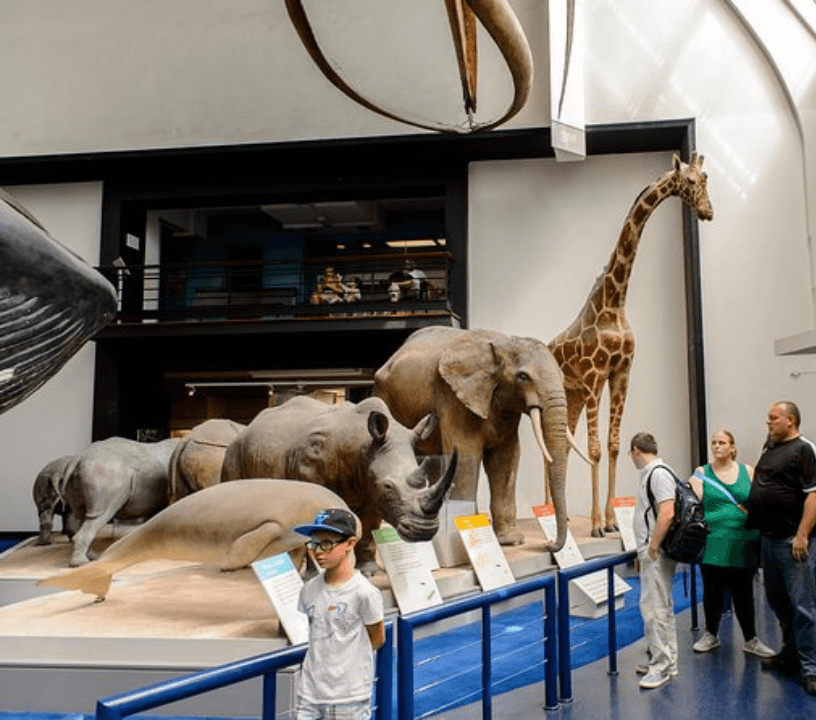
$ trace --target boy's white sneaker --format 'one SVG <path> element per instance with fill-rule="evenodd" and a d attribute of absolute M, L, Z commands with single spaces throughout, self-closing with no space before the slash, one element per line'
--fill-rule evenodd
<path fill-rule="evenodd" d="M 702 637 L 692 646 L 695 652 L 707 652 L 720 647 L 721 643 L 717 637 L 706 631 Z"/>

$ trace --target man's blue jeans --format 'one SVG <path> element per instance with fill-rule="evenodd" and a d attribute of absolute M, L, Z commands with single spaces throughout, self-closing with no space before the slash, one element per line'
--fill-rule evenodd
<path fill-rule="evenodd" d="M 762 536 L 762 557 L 764 569 L 764 584 L 768 602 L 780 622 L 782 633 L 782 653 L 792 653 L 795 649 L 803 675 L 816 675 L 816 539 L 810 537 L 807 561 L 798 562 L 793 559 L 791 551 L 791 538 L 778 539 Z"/>

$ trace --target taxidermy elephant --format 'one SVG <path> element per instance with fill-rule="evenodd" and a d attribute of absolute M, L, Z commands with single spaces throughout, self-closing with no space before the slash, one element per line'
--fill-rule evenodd
<path fill-rule="evenodd" d="M 207 487 L 220 483 L 223 462 L 227 447 L 245 426 L 227 419 L 209 419 L 193 428 L 189 434 L 181 440 L 176 447 L 170 460 L 169 477 L 169 502 L 173 503 L 185 496 Z"/>
<path fill-rule="evenodd" d="M 92 444 L 76 458 L 66 485 L 66 499 L 82 524 L 72 538 L 73 548 L 69 563 L 74 568 L 90 560 L 90 546 L 100 529 L 113 518 L 129 520 L 149 518 L 168 505 L 167 489 L 170 458 L 180 439 L 170 439 L 154 443 L 143 443 L 119 437 L 112 437 Z"/>
<path fill-rule="evenodd" d="M 361 520 L 363 536 L 357 546 L 358 567 L 368 575 L 378 572 L 372 533 L 385 518 L 406 541 L 430 540 L 439 528 L 438 513 L 455 472 L 455 458 L 437 483 L 431 482 L 437 462 L 429 457 L 420 467 L 414 449 L 435 427 L 435 416 L 422 417 L 411 430 L 396 422 L 383 401 L 377 398 L 369 398 L 357 404 L 345 402 L 335 406 L 301 395 L 277 407 L 264 410 L 236 438 L 227 450 L 222 473 L 222 481 L 251 477 L 285 477 L 324 485 L 342 498 Z"/>
<path fill-rule="evenodd" d="M 499 541 L 505 545 L 523 543 L 523 536 L 516 526 L 516 482 L 520 451 L 518 427 L 522 412 L 529 415 L 536 439 L 546 462 L 557 522 L 557 539 L 548 549 L 559 550 L 565 541 L 567 519 L 565 493 L 567 457 L 570 445 L 586 460 L 567 426 L 566 400 L 561 372 L 547 346 L 538 340 L 505 335 L 498 332 L 479 330 L 463 330 L 446 327 L 428 327 L 415 331 L 375 375 L 374 393 L 386 402 L 397 420 L 409 425 L 429 412 L 439 417 L 438 431 L 422 449 L 447 455 L 458 451 L 459 460 L 451 497 L 475 501 L 480 465 L 484 465 L 490 488 L 492 522 Z"/>
<path fill-rule="evenodd" d="M 74 456 L 66 455 L 51 461 L 39 472 L 35 480 L 32 491 L 33 499 L 38 511 L 39 523 L 39 534 L 36 545 L 51 545 L 51 534 L 53 530 L 54 515 L 59 515 L 62 519 L 62 531 L 71 538 L 78 528 L 78 523 L 70 507 L 66 502 L 64 497 L 65 487 L 68 477 L 67 469 L 73 464 Z"/>
<path fill-rule="evenodd" d="M 108 593 L 112 577 L 116 572 L 140 562 L 158 559 L 169 559 L 219 564 L 224 571 L 245 567 L 256 560 L 292 550 L 294 566 L 300 565 L 305 554 L 305 537 L 293 531 L 294 526 L 311 522 L 319 511 L 328 508 L 348 508 L 337 495 L 322 486 L 289 480 L 247 479 L 208 488 L 181 499 L 111 545 L 95 561 L 77 569 L 39 581 L 38 585 L 57 586 L 96 595 L 101 601 Z"/>

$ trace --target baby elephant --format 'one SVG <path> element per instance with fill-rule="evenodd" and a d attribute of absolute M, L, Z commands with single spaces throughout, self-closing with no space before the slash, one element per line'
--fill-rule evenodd
<path fill-rule="evenodd" d="M 62 519 L 62 530 L 70 539 L 78 528 L 79 524 L 76 517 L 64 498 L 65 487 L 68 477 L 68 470 L 74 460 L 74 456 L 66 455 L 57 458 L 48 463 L 38 474 L 34 483 L 32 492 L 39 519 L 39 534 L 36 545 L 51 545 L 51 535 L 53 530 L 54 516 L 59 515 Z"/>

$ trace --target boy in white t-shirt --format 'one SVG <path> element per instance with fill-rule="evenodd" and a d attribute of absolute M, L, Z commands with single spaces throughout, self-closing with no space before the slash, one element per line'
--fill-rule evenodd
<path fill-rule="evenodd" d="M 383 601 L 381 591 L 374 586 L 356 569 L 354 547 L 359 537 L 359 521 L 353 513 L 345 509 L 331 508 L 318 513 L 312 524 L 294 527 L 297 532 L 310 537 L 306 545 L 314 560 L 325 571 L 306 583 L 301 590 L 298 608 L 309 617 L 309 645 L 302 668 L 297 701 L 296 720 L 366 720 L 371 717 L 371 697 L 374 674 L 373 652 L 381 647 L 385 641 Z"/>

